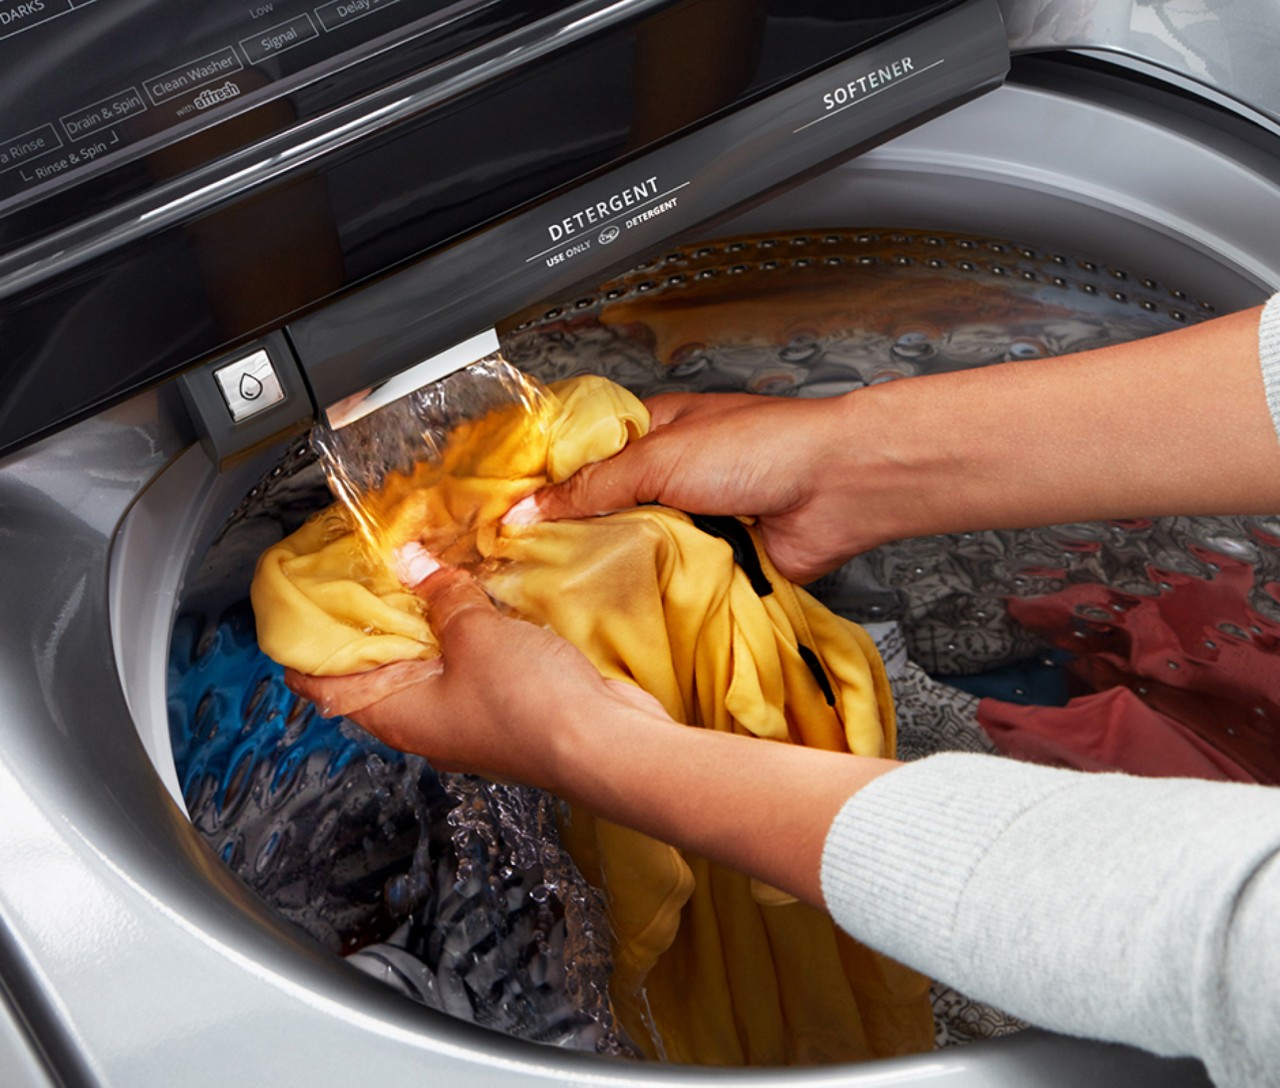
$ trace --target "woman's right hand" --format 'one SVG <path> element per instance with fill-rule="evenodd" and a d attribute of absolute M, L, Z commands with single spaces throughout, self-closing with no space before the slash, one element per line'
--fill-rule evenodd
<path fill-rule="evenodd" d="M 604 679 L 583 653 L 548 629 L 502 614 L 469 572 L 453 567 L 440 568 L 432 561 L 410 571 L 413 591 L 424 601 L 442 653 L 437 659 L 396 662 L 358 675 L 319 677 L 286 670 L 286 683 L 296 693 L 314 702 L 325 716 L 345 715 L 392 747 L 425 756 L 437 769 L 489 774 L 550 789 L 564 789 L 566 753 L 583 746 L 582 734 L 636 714 L 661 726 L 673 724 L 656 699 L 632 684 Z"/>

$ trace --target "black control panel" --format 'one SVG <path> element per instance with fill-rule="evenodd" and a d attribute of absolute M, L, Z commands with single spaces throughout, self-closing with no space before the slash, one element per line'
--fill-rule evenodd
<path fill-rule="evenodd" d="M 336 68 L 344 58 L 356 58 L 379 39 L 450 20 L 491 5 L 482 0 L 238 0 L 232 3 L 194 0 L 0 0 L 0 205 L 106 160 L 119 162 L 140 146 L 155 146 L 159 135 L 184 124 L 190 130 L 274 97 L 320 67 Z M 284 121 L 296 120 L 296 111 L 286 108 Z"/>

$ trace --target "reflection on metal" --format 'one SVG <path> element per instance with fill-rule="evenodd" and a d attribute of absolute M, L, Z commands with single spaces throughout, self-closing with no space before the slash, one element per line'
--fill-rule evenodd
<path fill-rule="evenodd" d="M 1269 0 L 999 0 L 1013 53 L 1064 50 L 1111 55 L 1131 67 L 1143 68 L 1203 94 L 1207 98 L 1247 115 L 1256 114 L 1280 122 L 1280 71 L 1274 61 L 1280 44 L 1280 6 Z"/>

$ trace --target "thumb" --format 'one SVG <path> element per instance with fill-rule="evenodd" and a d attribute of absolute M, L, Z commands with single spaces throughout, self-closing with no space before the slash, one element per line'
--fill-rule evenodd
<path fill-rule="evenodd" d="M 446 659 L 449 654 L 450 645 L 456 638 L 463 617 L 493 619 L 500 619 L 500 613 L 476 580 L 469 572 L 457 567 L 441 565 L 412 587 L 413 592 L 427 605 L 428 618 Z"/>

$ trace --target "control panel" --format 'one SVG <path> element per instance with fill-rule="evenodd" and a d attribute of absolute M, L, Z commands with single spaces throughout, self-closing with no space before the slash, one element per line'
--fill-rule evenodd
<path fill-rule="evenodd" d="M 0 193 L 0 204 L 107 158 L 120 159 L 134 146 L 155 142 L 157 135 L 185 123 L 189 127 L 270 97 L 315 69 L 412 23 L 484 5 L 484 0 L 328 0 L 235 0 L 231 3 L 196 0 L 0 0 Z"/>

